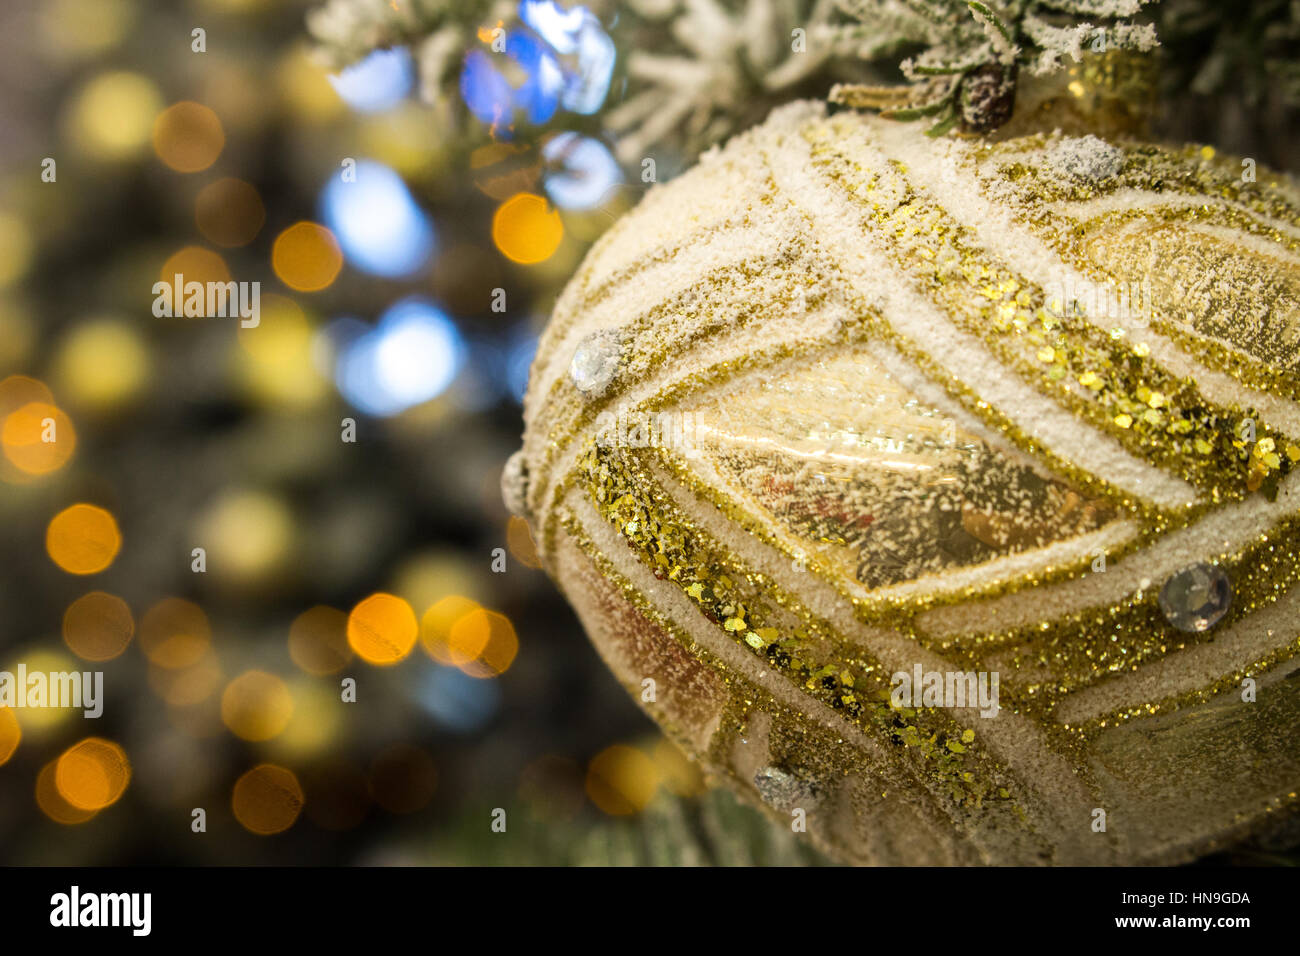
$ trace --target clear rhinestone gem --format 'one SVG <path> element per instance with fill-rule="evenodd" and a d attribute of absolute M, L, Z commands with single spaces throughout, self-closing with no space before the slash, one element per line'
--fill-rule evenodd
<path fill-rule="evenodd" d="M 593 396 L 603 392 L 617 374 L 620 356 L 620 340 L 617 330 L 602 330 L 590 334 L 582 339 L 573 353 L 569 369 L 569 376 L 572 382 L 584 395 Z"/>
<path fill-rule="evenodd" d="M 754 785 L 764 802 L 775 809 L 784 811 L 796 807 L 808 808 L 817 801 L 816 791 L 811 782 L 774 766 L 768 766 L 757 771 L 754 776 Z"/>
<path fill-rule="evenodd" d="M 1159 605 L 1167 620 L 1180 631 L 1195 633 L 1207 631 L 1220 621 L 1230 608 L 1232 599 L 1232 586 L 1227 574 L 1219 567 L 1203 563 L 1199 563 L 1181 570 L 1166 583 L 1159 594 Z"/>

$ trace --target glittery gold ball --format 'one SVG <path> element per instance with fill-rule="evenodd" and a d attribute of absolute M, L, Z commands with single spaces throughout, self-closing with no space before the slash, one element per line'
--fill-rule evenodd
<path fill-rule="evenodd" d="M 1300 766 L 1300 585 L 1300 198 L 1289 180 L 1206 147 L 1175 148 L 1051 132 L 1006 139 L 929 138 L 916 126 L 802 103 L 785 107 L 672 183 L 655 188 L 596 245 L 558 302 L 531 374 L 523 449 L 507 479 L 509 496 L 528 519 L 544 560 L 614 673 L 660 724 L 719 780 L 845 861 L 869 863 L 1154 863 L 1184 860 L 1260 830 L 1295 808 Z"/>

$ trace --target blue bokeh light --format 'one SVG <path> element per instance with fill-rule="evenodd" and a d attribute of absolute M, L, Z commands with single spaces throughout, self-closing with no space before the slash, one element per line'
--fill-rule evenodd
<path fill-rule="evenodd" d="M 419 704 L 443 728 L 460 733 L 472 733 L 485 727 L 495 714 L 499 706 L 501 692 L 495 681 L 474 678 L 453 667 L 435 666 L 419 681 L 416 697 Z"/>
<path fill-rule="evenodd" d="M 623 182 L 622 170 L 610 151 L 598 140 L 571 132 L 564 132 L 550 138 L 542 149 L 543 160 L 553 169 L 544 177 L 544 185 L 552 201 L 561 208 L 572 210 L 584 210 L 598 207 L 613 189 Z"/>
<path fill-rule="evenodd" d="M 339 393 L 358 410 L 376 416 L 390 416 L 436 397 L 448 388 L 459 373 L 465 357 L 465 344 L 455 324 L 434 304 L 422 298 L 410 298 L 394 304 L 368 333 L 351 336 L 338 344 L 334 375 Z"/>
<path fill-rule="evenodd" d="M 412 56 L 404 46 L 386 50 L 376 50 L 360 61 L 329 77 L 331 83 L 338 94 L 352 108 L 361 112 L 376 112 L 386 110 L 400 103 L 410 92 L 414 83 L 415 71 Z"/>
<path fill-rule="evenodd" d="M 594 114 L 605 100 L 612 77 L 616 56 L 614 43 L 595 16 L 586 7 L 574 6 L 566 9 L 553 0 L 520 0 L 519 18 L 531 28 L 565 61 L 564 88 L 562 103 L 567 110 L 586 115 Z"/>
<path fill-rule="evenodd" d="M 429 219 L 414 199 L 400 176 L 388 167 L 374 161 L 360 161 L 355 168 L 355 181 L 346 182 L 339 176 L 334 176 L 321 194 L 321 216 L 337 238 L 348 261 L 365 272 L 391 278 L 407 276 L 419 270 L 428 262 L 435 245 L 435 234 Z"/>
<path fill-rule="evenodd" d="M 460 79 L 460 90 L 466 105 L 477 118 L 496 127 L 499 135 L 503 135 L 519 113 L 531 124 L 541 124 L 549 121 L 558 108 L 565 86 L 565 79 L 558 60 L 544 43 L 528 31 L 515 29 L 506 35 L 504 54 L 490 54 L 474 49 L 466 56 Z M 516 85 L 495 62 L 502 55 L 509 61 L 510 73 L 522 78 Z"/>

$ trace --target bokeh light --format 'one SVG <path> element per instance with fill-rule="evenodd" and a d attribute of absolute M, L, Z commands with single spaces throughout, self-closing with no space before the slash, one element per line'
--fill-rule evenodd
<path fill-rule="evenodd" d="M 496 677 L 508 670 L 518 653 L 518 641 L 513 624 L 502 614 L 478 608 L 458 618 L 449 630 L 448 648 L 453 664 L 470 676 L 484 678 Z"/>
<path fill-rule="evenodd" d="M 176 670 L 193 666 L 204 656 L 211 642 L 211 628 L 206 614 L 197 604 L 180 598 L 165 598 L 152 605 L 142 617 L 139 629 L 139 647 L 151 663 L 166 670 Z"/>
<path fill-rule="evenodd" d="M 498 711 L 501 695 L 498 683 L 474 678 L 457 668 L 446 666 L 432 666 L 421 680 L 416 691 L 417 702 L 443 729 L 462 734 L 472 734 L 485 728 Z"/>
<path fill-rule="evenodd" d="M 590 762 L 586 778 L 586 792 L 591 799 L 603 812 L 616 816 L 626 816 L 641 812 L 648 806 L 660 784 L 660 773 L 653 760 L 638 748 L 622 745 L 614 745 L 603 750 Z"/>
<path fill-rule="evenodd" d="M 286 228 L 275 240 L 272 252 L 272 265 L 278 278 L 292 289 L 305 292 L 319 291 L 331 285 L 337 277 L 343 265 L 343 256 L 337 240 L 329 230 L 319 224 L 303 221 Z"/>
<path fill-rule="evenodd" d="M 561 57 L 564 76 L 563 106 L 573 112 L 589 115 L 595 113 L 605 100 L 613 73 L 616 57 L 615 45 L 594 14 L 582 5 L 563 6 L 553 0 L 521 0 L 519 7 L 520 19 L 535 31 Z"/>
<path fill-rule="evenodd" d="M 131 768 L 125 752 L 120 745 L 102 738 L 89 737 L 69 748 L 58 759 L 55 770 L 55 784 L 59 793 L 69 804 L 83 811 L 98 811 L 115 803 L 125 791 L 131 778 Z"/>
<path fill-rule="evenodd" d="M 380 666 L 393 665 L 406 658 L 414 646 L 420 629 L 414 612 L 406 601 L 392 594 L 380 592 L 361 600 L 351 611 L 347 625 L 348 644 L 356 654 L 368 663 Z"/>
<path fill-rule="evenodd" d="M 217 160 L 225 145 L 225 134 L 220 120 L 214 111 L 199 103 L 184 101 L 172 105 L 158 115 L 152 129 L 152 140 L 155 153 L 162 162 L 174 170 L 184 173 L 198 172 L 207 169 Z"/>
<path fill-rule="evenodd" d="M 535 264 L 550 258 L 559 246 L 564 236 L 564 227 L 558 212 L 550 207 L 543 197 L 529 193 L 520 193 L 505 201 L 495 212 L 492 223 L 493 241 L 501 253 L 512 261 L 522 264 Z"/>
<path fill-rule="evenodd" d="M 34 251 L 34 244 L 30 229 L 24 219 L 0 211 L 0 288 L 4 288 L 15 283 L 25 275 L 31 263 Z"/>
<path fill-rule="evenodd" d="M 348 638 L 348 615 L 340 609 L 318 604 L 298 615 L 290 626 L 288 641 L 289 655 L 297 667 L 314 676 L 326 676 L 340 672 L 353 657 Z"/>
<path fill-rule="evenodd" d="M 205 548 L 209 571 L 227 580 L 250 585 L 262 583 L 287 560 L 293 541 L 293 521 L 288 508 L 278 496 L 263 491 L 232 489 L 213 502 L 197 523 L 195 542 Z"/>
<path fill-rule="evenodd" d="M 434 248 L 434 231 L 428 218 L 416 202 L 400 176 L 388 167 L 374 161 L 360 161 L 353 171 L 355 178 L 344 179 L 341 174 L 333 176 L 321 196 L 322 217 L 337 239 L 347 260 L 362 271 L 386 277 L 399 277 L 413 274 L 427 264 Z"/>
<path fill-rule="evenodd" d="M 420 621 L 420 637 L 422 645 L 431 658 L 440 663 L 454 666 L 457 662 L 451 646 L 451 629 L 462 617 L 482 608 L 478 602 L 468 597 L 452 594 L 441 598 L 426 609 Z"/>
<path fill-rule="evenodd" d="M 534 35 L 524 29 L 507 31 L 504 47 L 505 66 L 498 66 L 499 54 L 491 54 L 475 49 L 466 55 L 460 79 L 461 96 L 470 112 L 484 123 L 491 124 L 496 135 L 504 136 L 520 117 L 533 125 L 547 123 L 558 109 L 564 88 L 564 79 L 560 65 L 553 52 Z M 485 39 L 492 40 L 489 32 Z"/>
<path fill-rule="evenodd" d="M 38 807 L 49 819 L 64 825 L 74 825 L 86 822 L 97 815 L 97 810 L 88 810 L 77 807 L 66 800 L 59 791 L 56 781 L 59 759 L 48 762 L 38 773 L 35 788 L 35 797 Z"/>
<path fill-rule="evenodd" d="M 151 356 L 137 326 L 116 318 L 99 318 L 78 324 L 63 337 L 56 352 L 53 367 L 56 382 L 75 404 L 97 411 L 114 409 L 135 397 L 144 389 L 150 377 Z"/>
<path fill-rule="evenodd" d="M 549 138 L 542 149 L 542 156 L 549 169 L 545 177 L 545 187 L 548 194 L 558 207 L 568 210 L 586 210 L 599 207 L 623 180 L 622 172 L 617 161 L 606 146 L 598 140 L 571 132 L 563 132 Z"/>
<path fill-rule="evenodd" d="M 400 47 L 392 50 L 376 50 L 358 62 L 329 77 L 330 82 L 340 97 L 355 110 L 362 112 L 377 112 L 396 106 L 408 95 L 412 88 L 415 76 L 414 62 L 408 49 Z"/>
<path fill-rule="evenodd" d="M 242 739 L 250 741 L 265 741 L 274 738 L 284 730 L 293 714 L 294 700 L 285 682 L 276 675 L 261 670 L 250 670 L 240 675 L 229 683 L 222 694 L 221 705 L 222 720 L 230 731 Z"/>
<path fill-rule="evenodd" d="M 101 572 L 113 562 L 121 546 L 121 537 L 116 521 L 111 513 L 102 508 L 84 503 L 77 503 L 60 512 L 48 523 L 46 535 L 46 550 L 52 560 L 63 570 L 73 574 L 86 575 Z"/>
<path fill-rule="evenodd" d="M 13 755 L 21 742 L 22 734 L 21 727 L 13 709 L 8 707 L 0 706 L 0 766 L 6 763 Z"/>
<path fill-rule="evenodd" d="M 74 145 L 93 159 L 112 161 L 129 159 L 139 154 L 149 141 L 155 118 L 162 108 L 161 96 L 152 80 L 135 73 L 120 71 L 101 74 L 91 79 L 71 101 L 65 120 L 66 130 Z"/>
<path fill-rule="evenodd" d="M 390 416 L 438 396 L 453 382 L 464 361 L 465 347 L 456 327 L 439 308 L 424 299 L 414 298 L 401 301 L 386 311 L 372 330 L 353 337 L 343 343 L 335 368 L 336 381 L 339 391 L 350 404 L 371 415 Z"/>
<path fill-rule="evenodd" d="M 170 284 L 174 283 L 176 275 L 182 276 L 184 284 L 192 282 L 206 283 L 213 282 L 225 283 L 231 281 L 231 273 L 223 257 L 214 251 L 195 245 L 190 245 L 182 248 L 168 258 L 164 263 L 159 273 L 160 281 Z"/>
<path fill-rule="evenodd" d="M 270 835 L 282 832 L 292 827 L 302 812 L 305 798 L 301 785 L 293 772 L 283 767 L 271 764 L 261 764 L 248 771 L 237 780 L 233 788 L 231 802 L 233 814 L 242 826 L 254 834 Z"/>
<path fill-rule="evenodd" d="M 70 418 L 59 407 L 43 402 L 31 402 L 6 415 L 0 430 L 0 438 L 6 459 L 23 472 L 30 475 L 44 475 L 61 468 L 71 457 L 76 447 L 76 433 Z"/>
<path fill-rule="evenodd" d="M 281 295 L 267 294 L 262 297 L 259 324 L 237 329 L 238 340 L 242 350 L 235 365 L 236 377 L 249 395 L 260 403 L 301 409 L 313 406 L 329 392 L 330 380 L 317 366 L 314 358 L 315 332 L 312 322 L 294 300 Z"/>
<path fill-rule="evenodd" d="M 100 591 L 92 591 L 73 602 L 65 612 L 62 625 L 63 638 L 68 647 L 82 659 L 95 662 L 110 660 L 122 654 L 130 642 L 135 630 L 135 622 L 129 607 L 120 597 Z"/>
<path fill-rule="evenodd" d="M 539 569 L 541 565 L 531 531 L 526 520 L 518 516 L 512 515 L 507 522 L 506 541 L 511 555 L 527 567 Z"/>
<path fill-rule="evenodd" d="M 248 244 L 257 236 L 265 223 L 266 213 L 260 194 L 254 186 L 237 178 L 225 177 L 208 184 L 199 191 L 195 203 L 195 215 L 196 225 L 205 238 L 217 245 L 225 247 L 236 247 Z"/>

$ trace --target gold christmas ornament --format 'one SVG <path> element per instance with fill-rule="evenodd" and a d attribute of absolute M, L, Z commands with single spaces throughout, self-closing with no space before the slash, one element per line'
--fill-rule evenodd
<path fill-rule="evenodd" d="M 526 438 L 503 478 L 508 502 L 528 519 L 541 555 L 613 672 L 661 726 L 717 778 L 846 862 L 907 864 L 1180 862 L 1260 830 L 1295 806 L 1300 769 L 1300 285 L 1300 195 L 1282 177 L 1206 147 L 1169 148 L 1092 133 L 929 138 L 922 126 L 795 102 L 647 197 L 599 241 L 561 297 L 540 345 L 525 404 Z"/>

